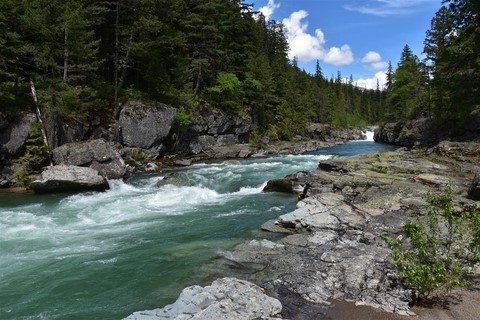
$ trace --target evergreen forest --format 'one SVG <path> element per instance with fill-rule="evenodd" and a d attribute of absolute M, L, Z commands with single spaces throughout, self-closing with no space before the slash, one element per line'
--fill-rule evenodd
<path fill-rule="evenodd" d="M 447 0 L 437 12 L 426 35 L 424 52 L 427 59 L 421 60 L 406 44 L 396 67 L 389 63 L 386 86 L 370 90 L 356 87 L 351 77 L 324 75 L 318 60 L 314 75 L 301 70 L 295 60 L 288 60 L 288 44 L 284 26 L 275 20 L 267 20 L 253 9 L 253 5 L 237 0 L 0 0 L 0 99 L 1 111 L 12 117 L 20 111 L 32 110 L 31 84 L 35 85 L 40 107 L 47 118 L 63 121 L 90 121 L 94 118 L 107 125 L 117 119 L 122 102 L 131 99 L 158 101 L 181 107 L 190 114 L 203 103 L 230 113 L 249 113 L 254 116 L 261 132 L 275 132 L 282 140 L 304 135 L 307 122 L 323 122 L 338 128 L 425 117 L 433 119 L 455 119 L 460 123 L 480 107 L 480 98 L 480 3 L 475 0 Z"/>

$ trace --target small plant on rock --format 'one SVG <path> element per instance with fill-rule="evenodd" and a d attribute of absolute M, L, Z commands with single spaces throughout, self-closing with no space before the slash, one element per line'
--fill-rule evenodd
<path fill-rule="evenodd" d="M 46 146 L 42 137 L 40 124 L 36 123 L 31 126 L 30 132 L 26 141 L 26 151 L 24 155 L 18 159 L 18 162 L 31 167 L 31 169 L 36 170 L 49 163 L 50 153 L 47 146 Z"/>
<path fill-rule="evenodd" d="M 436 194 L 430 192 L 425 195 L 427 202 L 424 216 L 418 214 L 415 220 L 408 221 L 401 229 L 401 234 L 395 239 L 382 234 L 382 238 L 392 251 L 391 256 L 394 261 L 394 265 L 400 272 L 401 277 L 406 285 L 413 290 L 414 302 L 423 297 L 427 296 L 436 290 L 442 290 L 449 291 L 455 287 L 468 285 L 465 276 L 471 272 L 474 265 L 480 261 L 480 209 L 476 207 L 471 207 L 461 211 L 455 209 L 451 184 Z"/>
<path fill-rule="evenodd" d="M 181 126 L 186 127 L 188 127 L 191 123 L 191 121 L 189 115 L 185 109 L 184 107 L 181 107 L 177 109 L 175 117 L 175 122 Z"/>

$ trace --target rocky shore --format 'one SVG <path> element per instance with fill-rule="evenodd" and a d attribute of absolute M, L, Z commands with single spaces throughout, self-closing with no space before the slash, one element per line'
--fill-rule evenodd
<path fill-rule="evenodd" d="M 460 207 L 470 204 L 478 203 L 480 144 L 443 142 L 433 148 L 410 151 L 403 150 L 350 157 L 340 157 L 322 161 L 316 171 L 303 171 L 269 183 L 267 189 L 271 191 L 294 192 L 300 197 L 296 210 L 264 224 L 261 229 L 272 232 L 285 234 L 279 241 L 255 240 L 241 244 L 232 251 L 224 254 L 224 258 L 250 282 L 262 288 L 258 293 L 258 299 L 249 299 L 247 304 L 243 299 L 231 299 L 234 294 L 230 285 L 219 290 L 230 294 L 222 296 L 212 292 L 210 287 L 200 288 L 195 286 L 196 295 L 188 295 L 192 288 L 185 289 L 177 302 L 162 309 L 135 313 L 126 319 L 208 319 L 203 316 L 220 307 L 222 311 L 220 319 L 240 318 L 245 319 L 270 318 L 301 319 L 332 318 L 331 301 L 350 301 L 357 305 L 365 305 L 389 312 L 395 318 L 414 314 L 410 308 L 411 292 L 401 285 L 396 270 L 392 269 L 389 251 L 380 237 L 381 234 L 397 235 L 401 226 L 417 212 L 421 211 L 424 204 L 423 194 L 428 190 L 437 189 L 449 183 L 453 186 L 456 205 Z M 270 308 L 268 312 L 238 317 L 238 310 L 250 309 L 257 310 L 263 303 L 265 294 L 281 303 L 282 309 Z M 388 314 L 383 314 L 379 317 L 389 318 Z M 175 311 L 175 316 L 171 314 L 172 307 Z"/>
<path fill-rule="evenodd" d="M 192 114 L 188 125 L 182 125 L 176 119 L 178 109 L 161 103 L 134 101 L 128 101 L 122 107 L 118 121 L 103 126 L 98 119 L 90 119 L 90 123 L 59 123 L 47 120 L 46 131 L 52 157 L 51 161 L 53 165 L 88 167 L 96 171 L 106 179 L 121 179 L 136 171 L 159 171 L 166 166 L 184 166 L 196 162 L 217 159 L 246 158 L 254 156 L 267 156 L 281 153 L 298 154 L 341 143 L 348 140 L 364 139 L 361 129 L 347 129 L 337 130 L 328 125 L 315 123 L 309 124 L 305 137 L 296 137 L 291 141 L 279 141 L 275 138 L 264 136 L 252 144 L 250 134 L 259 127 L 249 114 L 236 115 L 228 114 L 205 104 Z M 69 181 L 66 175 L 53 176 L 52 172 L 65 172 L 65 170 L 49 170 L 50 188 L 43 188 L 41 182 L 47 180 L 32 169 L 27 161 L 18 161 L 28 148 L 27 141 L 31 126 L 36 122 L 35 114 L 24 113 L 8 119 L 0 111 L 0 189 L 17 187 L 21 184 L 27 186 L 30 179 L 39 179 L 33 186 L 42 192 L 58 192 L 64 187 L 71 191 L 75 191 L 75 185 L 79 185 L 78 191 L 84 191 L 90 184 L 93 190 L 109 188 L 107 184 L 98 180 L 85 183 L 72 176 L 73 180 Z"/>

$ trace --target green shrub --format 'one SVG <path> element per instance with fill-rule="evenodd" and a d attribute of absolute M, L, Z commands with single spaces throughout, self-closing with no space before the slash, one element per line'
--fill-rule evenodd
<path fill-rule="evenodd" d="M 36 123 L 31 126 L 29 134 L 26 141 L 26 151 L 24 155 L 18 159 L 18 162 L 30 166 L 34 171 L 49 163 L 50 156 L 50 152 L 48 148 L 45 144 L 42 136 L 40 124 Z"/>
<path fill-rule="evenodd" d="M 427 201 L 425 217 L 418 215 L 414 221 L 408 221 L 401 229 L 402 235 L 396 238 L 391 238 L 382 234 L 383 239 L 392 251 L 391 255 L 394 261 L 394 266 L 399 269 L 401 277 L 406 285 L 413 290 L 416 299 L 427 296 L 435 290 L 444 290 L 449 291 L 458 286 L 466 286 L 466 282 L 464 276 L 471 272 L 473 266 L 480 261 L 480 209 L 475 206 L 459 212 L 454 208 L 452 189 L 450 185 L 436 194 L 429 192 L 424 196 Z"/>
<path fill-rule="evenodd" d="M 186 127 L 188 127 L 191 123 L 191 121 L 189 115 L 186 110 L 182 107 L 180 107 L 179 109 L 178 107 L 175 117 L 175 122 L 181 126 Z"/>
<path fill-rule="evenodd" d="M 126 164 L 131 166 L 134 167 L 140 166 L 149 162 L 149 159 L 147 155 L 140 149 L 135 149 L 126 157 L 125 162 Z"/>
<path fill-rule="evenodd" d="M 12 177 L 16 184 L 23 187 L 27 187 L 31 184 L 30 183 L 34 181 L 35 177 L 36 176 L 31 175 L 25 168 L 19 168 L 13 172 Z"/>
<path fill-rule="evenodd" d="M 261 147 L 262 145 L 261 139 L 261 135 L 258 130 L 254 130 L 250 132 L 250 141 L 249 139 L 250 144 L 257 147 Z"/>

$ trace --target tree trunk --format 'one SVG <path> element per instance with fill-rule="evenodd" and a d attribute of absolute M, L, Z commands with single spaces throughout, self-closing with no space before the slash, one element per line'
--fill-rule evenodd
<path fill-rule="evenodd" d="M 68 44 L 68 28 L 69 27 L 65 26 L 64 35 L 64 63 L 63 82 L 65 83 L 67 82 L 68 68 L 68 64 L 69 52 L 67 42 Z"/>
<path fill-rule="evenodd" d="M 33 81 L 30 77 L 30 85 L 32 96 L 34 101 L 34 105 L 37 119 L 41 127 L 41 131 L 44 142 L 46 146 L 50 153 L 50 149 L 45 130 L 44 129 L 42 118 L 40 110 L 38 103 L 38 99 L 36 93 L 35 86 Z M 49 158 L 50 166 L 54 166 L 53 165 L 50 155 Z"/>

